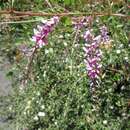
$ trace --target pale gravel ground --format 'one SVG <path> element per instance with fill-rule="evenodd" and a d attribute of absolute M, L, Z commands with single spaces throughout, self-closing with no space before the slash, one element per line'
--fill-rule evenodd
<path fill-rule="evenodd" d="M 11 82 L 6 76 L 6 72 L 7 72 L 9 68 L 9 64 L 10 63 L 6 62 L 3 64 L 0 63 L 0 96 L 7 96 L 10 92 L 11 94 Z M 5 123 L 1 117 L 0 118 L 0 130 L 15 130 L 12 128 L 11 127 L 6 121 Z"/>

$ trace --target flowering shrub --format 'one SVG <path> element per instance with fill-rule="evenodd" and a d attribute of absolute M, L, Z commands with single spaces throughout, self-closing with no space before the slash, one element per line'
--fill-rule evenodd
<path fill-rule="evenodd" d="M 125 95 L 124 90 L 127 89 L 127 85 L 125 84 L 125 88 L 121 87 L 118 91 L 118 85 L 125 80 L 123 73 L 119 73 L 122 69 L 120 65 L 117 71 L 111 70 L 111 64 L 113 64 L 115 69 L 117 64 L 123 64 L 122 58 L 116 57 L 116 52 L 114 47 L 104 50 L 105 45 L 111 44 L 108 38 L 108 33 L 105 33 L 106 27 L 103 26 L 100 31 L 98 26 L 97 33 L 101 34 L 94 37 L 94 35 L 88 31 L 84 36 L 86 38 L 90 38 L 86 36 L 90 36 L 92 38 L 92 42 L 86 39 L 85 42 L 82 37 L 79 37 L 79 42 L 73 45 L 69 43 L 73 40 L 73 36 L 71 32 L 64 34 L 64 31 L 60 31 L 60 27 L 55 30 L 48 38 L 50 43 L 45 47 L 41 48 L 34 59 L 33 67 L 33 74 L 34 76 L 31 82 L 30 81 L 24 90 L 24 92 L 20 92 L 17 99 L 17 103 L 12 108 L 16 108 L 17 122 L 19 122 L 21 127 L 31 129 L 39 129 L 43 130 L 45 129 L 52 130 L 57 129 L 65 130 L 73 129 L 82 130 L 86 129 L 90 130 L 95 129 L 111 130 L 112 129 L 119 130 L 120 128 L 124 128 L 124 122 L 127 122 L 128 117 L 127 113 L 128 111 L 125 99 L 123 95 Z M 96 63 L 93 63 L 94 65 L 99 63 L 103 65 L 99 70 L 100 73 L 97 73 L 97 77 L 88 77 L 86 71 L 89 72 L 89 67 L 84 64 L 84 58 L 87 60 L 89 55 L 88 54 L 84 56 L 84 54 L 91 52 L 92 49 L 92 56 L 99 56 Z M 91 86 L 89 80 L 93 81 L 98 80 L 95 85 L 96 89 L 93 91 L 97 91 L 92 96 L 90 89 Z M 110 52 L 114 55 L 112 58 L 109 58 Z M 90 52 L 86 51 L 91 47 Z M 75 50 L 72 54 L 72 47 Z M 95 100 L 91 100 L 91 95 Z M 60 32 L 58 35 L 55 31 Z M 81 49 L 84 47 L 85 52 Z M 113 57 L 116 59 L 112 62 Z M 111 27 L 109 30 L 113 29 Z M 102 53 L 99 51 L 102 50 Z M 114 37 L 110 36 L 114 39 Z M 114 45 L 114 41 L 112 44 Z"/>
<path fill-rule="evenodd" d="M 79 12 L 71 13 L 69 10 L 75 11 L 73 4 L 57 0 L 56 1 L 50 0 L 49 8 L 47 11 L 45 3 L 44 9 L 45 8 L 44 12 L 60 12 L 57 14 L 64 12 L 61 18 L 56 15 L 48 20 L 44 20 L 39 17 L 40 22 L 32 35 L 32 29 L 37 23 L 26 25 L 25 24 L 17 26 L 11 25 L 16 29 L 11 32 L 17 38 L 12 40 L 14 44 L 20 37 L 26 37 L 23 41 L 27 41 L 25 46 L 32 48 L 35 46 L 37 49 L 36 53 L 32 52 L 27 58 L 19 52 L 22 60 L 17 60 L 17 57 L 14 58 L 14 64 L 12 69 L 9 73 L 13 78 L 14 93 L 10 97 L 11 101 L 7 108 L 18 129 L 31 130 L 129 130 L 129 96 L 130 76 L 129 78 L 130 70 L 130 63 L 129 59 L 130 53 L 130 48 L 128 36 L 128 30 L 129 22 L 127 22 L 121 18 L 113 16 L 102 16 L 101 14 L 97 17 L 92 14 L 84 17 L 80 16 L 71 17 L 73 16 L 71 15 Z M 106 5 L 101 6 L 100 2 L 92 5 L 88 4 L 83 4 L 85 5 L 82 10 L 80 6 L 80 12 L 91 12 L 93 8 L 98 11 L 107 11 L 111 8 Z M 111 6 L 112 12 L 125 10 L 123 9 L 119 9 L 116 4 L 111 2 Z M 24 84 L 24 88 L 21 89 L 21 84 L 27 70 L 28 74 L 27 79 L 28 83 Z M 43 9 L 41 3 L 37 1 L 41 10 Z M 15 47 L 20 51 L 18 42 Z M 55 8 L 51 8 L 50 4 L 54 4 Z M 28 7 L 38 9 L 34 5 Z M 62 2 L 64 4 L 64 8 L 60 7 Z M 33 36 L 29 44 L 28 41 L 33 34 Z M 66 17 L 66 11 L 70 15 Z M 77 6 L 78 11 L 79 6 Z"/>

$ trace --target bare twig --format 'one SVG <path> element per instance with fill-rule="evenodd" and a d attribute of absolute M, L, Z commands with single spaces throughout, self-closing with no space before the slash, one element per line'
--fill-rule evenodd
<path fill-rule="evenodd" d="M 30 58 L 29 62 L 27 66 L 27 72 L 26 77 L 28 77 L 30 72 L 32 63 L 36 52 L 37 51 L 37 47 L 35 46 L 34 50 Z"/>
<path fill-rule="evenodd" d="M 31 71 L 31 67 L 36 53 L 38 48 L 39 47 L 35 46 L 32 54 L 29 59 L 29 61 L 26 68 L 26 73 L 23 80 L 23 86 L 25 86 L 29 78 Z"/>
<path fill-rule="evenodd" d="M 11 10 L 2 10 L 4 11 L 0 11 L 1 16 L 3 14 L 9 14 L 14 15 L 10 18 L 13 19 L 13 17 L 16 18 L 16 17 L 20 18 L 24 17 L 22 18 L 26 17 L 26 18 L 28 17 L 39 16 L 43 17 L 41 16 L 58 16 L 60 17 L 65 16 L 69 16 L 74 17 L 72 16 L 77 16 L 82 18 L 84 16 L 89 15 L 102 17 L 103 16 L 114 16 L 121 17 L 125 18 L 130 19 L 130 16 L 128 15 L 122 14 L 106 13 L 87 13 L 83 12 L 79 13 L 70 12 L 56 13 L 52 13 L 34 12 L 26 11 L 26 12 Z M 23 23 L 27 23 L 41 21 L 39 20 L 20 20 L 18 21 L 13 21 L 3 22 L 5 21 L 0 22 L 0 24 L 10 24 Z"/>
<path fill-rule="evenodd" d="M 40 21 L 42 21 L 38 19 L 36 20 L 27 20 L 15 21 L 7 21 L 9 22 L 4 21 L 0 22 L 0 25 L 5 24 L 13 24 L 26 23 L 31 23 Z"/>
<path fill-rule="evenodd" d="M 125 74 L 121 71 L 113 68 L 107 68 L 106 71 L 108 71 L 112 72 L 110 71 L 122 74 Z"/>
<path fill-rule="evenodd" d="M 108 13 L 105 12 L 101 13 L 91 13 L 83 12 L 79 13 L 69 12 L 54 13 L 36 12 L 27 11 L 21 12 L 23 11 L 8 10 L 2 10 L 4 11 L 0 11 L 0 14 L 5 14 L 20 15 L 18 16 L 22 15 L 35 16 L 83 16 L 87 15 L 100 16 L 115 16 L 122 17 L 130 19 L 130 16 L 128 15 L 122 14 Z"/>
<path fill-rule="evenodd" d="M 17 19 L 24 18 L 28 18 L 28 15 L 23 15 L 21 16 L 10 16 L 9 19 Z"/>

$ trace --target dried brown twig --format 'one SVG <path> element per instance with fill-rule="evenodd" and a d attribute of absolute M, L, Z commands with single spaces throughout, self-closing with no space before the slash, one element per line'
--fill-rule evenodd
<path fill-rule="evenodd" d="M 30 80 L 31 67 L 36 53 L 38 48 L 39 47 L 35 46 L 33 51 L 30 57 L 29 58 L 28 64 L 27 64 L 26 68 L 26 72 L 23 80 L 22 81 L 22 86 L 23 88 L 26 84 L 28 80 L 29 78 Z"/>
<path fill-rule="evenodd" d="M 79 19 L 79 17 L 82 18 L 82 17 L 87 15 L 91 16 L 90 15 L 94 17 L 98 16 L 100 17 L 107 16 L 111 16 L 122 17 L 128 19 L 130 19 L 130 15 L 121 14 L 109 13 L 111 12 L 107 13 L 106 12 L 98 13 L 89 13 L 83 12 L 79 13 L 69 12 L 53 13 L 37 12 L 26 11 L 22 12 L 23 11 L 8 10 L 2 10 L 4 11 L 0 11 L 0 15 L 4 14 L 4 15 L 6 14 L 10 14 L 12 20 L 14 16 L 14 19 L 19 18 L 26 18 L 24 17 L 28 18 L 27 17 L 39 16 L 43 17 L 44 16 L 48 17 L 46 16 L 57 16 L 61 17 L 66 16 L 71 16 L 69 17 L 77 16 Z M 23 23 L 27 23 L 36 22 L 40 20 L 18 20 L 16 21 L 1 21 L 0 24 L 12 24 Z"/>
<path fill-rule="evenodd" d="M 122 14 L 108 13 L 105 12 L 101 13 L 91 13 L 83 12 L 79 13 L 69 12 L 52 13 L 38 12 L 25 11 L 21 12 L 23 11 L 8 10 L 2 10 L 1 12 L 0 10 L 0 14 L 9 14 L 21 16 L 26 16 L 24 15 L 29 16 L 83 16 L 87 15 L 98 16 L 115 16 L 122 17 L 130 19 L 130 16 L 128 15 Z"/>

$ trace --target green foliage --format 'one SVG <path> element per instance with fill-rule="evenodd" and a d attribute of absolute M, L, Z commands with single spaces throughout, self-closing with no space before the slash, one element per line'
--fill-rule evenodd
<path fill-rule="evenodd" d="M 129 64 L 129 61 L 125 61 L 124 57 L 129 57 L 129 49 L 124 46 L 128 46 L 128 41 L 124 34 L 122 28 L 125 26 L 118 20 L 117 22 L 113 17 L 112 20 L 113 26 L 110 22 L 110 29 L 113 35 L 111 35 L 114 40 L 112 43 L 113 47 L 108 49 L 104 55 L 104 70 L 102 73 L 101 83 L 97 92 L 100 97 L 97 104 L 93 104 L 90 90 L 89 81 L 86 75 L 85 67 L 83 63 L 83 53 L 82 49 L 84 42 L 81 40 L 75 45 L 72 44 L 73 38 L 72 32 L 65 32 L 60 30 L 64 29 L 59 27 L 50 37 L 49 45 L 41 49 L 37 54 L 34 60 L 35 61 L 32 67 L 33 69 L 33 82 L 29 82 L 28 86 L 24 90 L 24 92 L 20 91 L 15 102 L 18 103 L 11 107 L 16 109 L 17 120 L 21 125 L 30 129 L 31 130 L 35 129 L 60 130 L 67 130 L 71 129 L 82 130 L 91 130 L 95 129 L 106 130 L 119 130 L 128 126 L 124 123 L 126 123 L 128 118 L 127 97 L 128 95 L 126 91 L 129 89 L 129 77 L 127 77 L 127 73 L 129 73 L 129 68 L 124 66 L 125 64 Z M 38 111 L 45 112 L 45 116 L 43 117 L 38 116 Z M 120 24 L 123 25 L 115 30 L 116 24 Z M 66 27 L 66 18 L 61 22 L 65 21 L 64 27 Z M 117 50 L 121 50 L 121 54 L 117 54 Z M 121 35 L 116 36 L 117 32 Z M 122 48 L 118 47 L 123 44 Z M 103 19 L 105 21 L 108 19 Z"/>
<path fill-rule="evenodd" d="M 24 71 L 28 59 L 19 53 L 12 53 L 17 52 L 19 45 L 24 43 L 31 48 L 34 45 L 29 40 L 32 34 L 32 30 L 36 25 L 36 23 L 30 23 L 26 24 L 24 23 L 11 25 L 7 25 L 2 31 L 0 35 L 1 41 L 1 50 L 11 59 L 13 66 L 7 76 L 13 76 L 14 93 L 10 97 L 10 102 L 7 108 L 9 114 L 11 114 L 17 127 L 17 129 L 26 128 L 29 130 L 129 130 L 129 108 L 128 104 L 130 97 L 129 95 L 130 81 L 129 73 L 130 75 L 130 47 L 128 40 L 129 31 L 128 30 L 129 22 L 113 16 L 105 16 L 100 18 L 95 18 L 92 27 L 95 33 L 98 33 L 99 27 L 104 24 L 108 27 L 111 39 L 112 39 L 111 46 L 107 47 L 101 47 L 104 55 L 102 62 L 103 66 L 101 77 L 97 91 L 98 99 L 95 104 L 92 99 L 92 94 L 90 88 L 90 83 L 86 73 L 85 65 L 83 61 L 84 57 L 84 53 L 82 47 L 85 46 L 81 36 L 78 36 L 75 44 L 74 40 L 75 36 L 70 17 L 62 17 L 60 23 L 53 33 L 49 35 L 49 44 L 38 51 L 34 58 L 34 61 L 31 67 L 30 78 L 27 85 L 23 89 L 18 77 L 23 77 L 25 72 Z M 79 0 L 50 0 L 50 2 L 54 8 L 54 12 L 61 12 L 65 9 L 73 11 L 77 6 L 77 12 L 84 11 L 98 11 L 100 12 L 111 8 L 107 5 L 93 4 L 94 10 L 90 7 L 86 7 L 87 3 Z M 28 10 L 50 12 L 50 9 L 46 8 L 46 4 L 42 0 L 36 1 L 37 0 L 29 1 L 24 0 L 22 1 L 16 0 L 12 2 L 14 7 L 19 10 Z M 111 9 L 117 11 L 121 9 L 117 6 L 113 5 Z M 0 8 L 7 7 L 7 5 L 2 4 Z M 8 46 L 4 46 L 5 41 L 8 41 Z M 78 3 L 82 2 L 82 8 Z M 41 19 L 41 17 L 31 19 Z M 6 34 L 7 39 L 3 38 Z M 124 6 L 122 4 L 121 11 Z M 20 56 L 19 61 L 17 58 Z"/>

